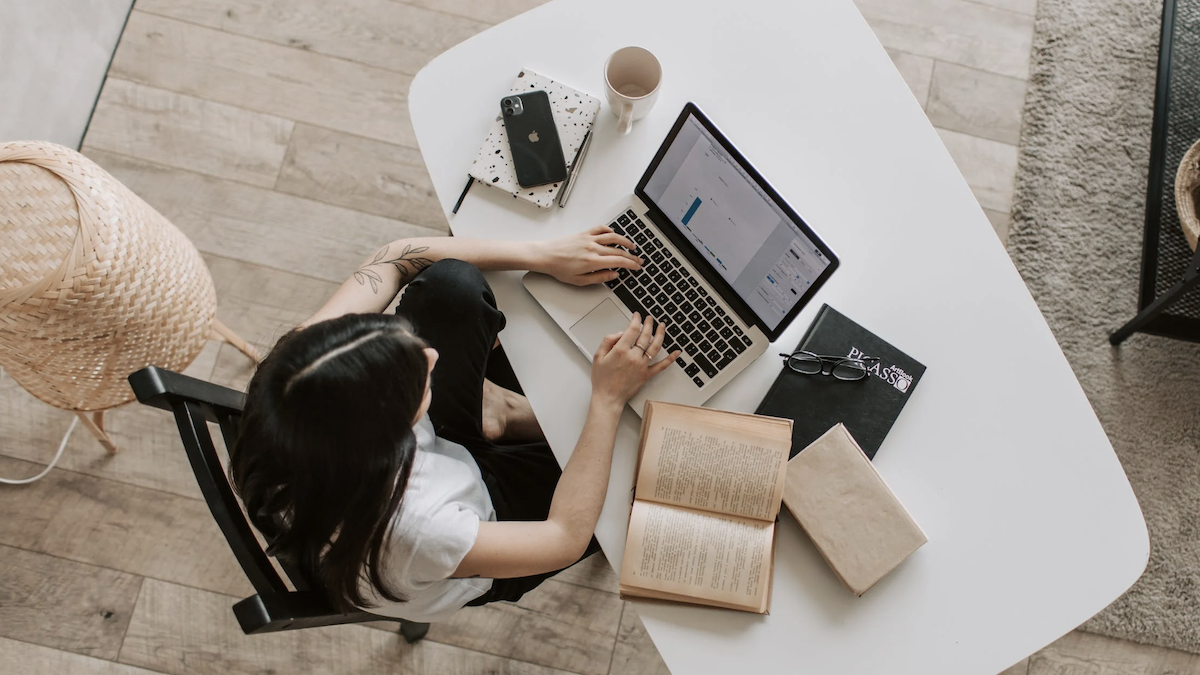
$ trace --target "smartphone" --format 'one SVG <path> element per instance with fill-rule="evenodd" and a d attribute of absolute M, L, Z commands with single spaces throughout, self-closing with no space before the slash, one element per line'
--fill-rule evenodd
<path fill-rule="evenodd" d="M 565 181 L 567 172 L 564 156 L 547 93 L 541 90 L 515 95 L 509 95 L 501 99 L 501 108 L 518 184 L 525 188 Z"/>

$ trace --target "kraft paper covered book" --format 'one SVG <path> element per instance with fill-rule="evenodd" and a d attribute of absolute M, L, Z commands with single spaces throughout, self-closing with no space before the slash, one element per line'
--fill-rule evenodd
<path fill-rule="evenodd" d="M 784 505 L 805 531 L 833 570 L 848 588 L 860 596 L 891 571 L 927 541 L 926 536 L 900 503 L 843 424 L 837 424 L 789 461 L 783 499 Z"/>
<path fill-rule="evenodd" d="M 631 518 L 619 581 L 621 596 L 680 601 L 765 614 L 770 608 L 776 518 L 781 506 L 791 438 L 791 420 L 650 401 L 645 406 Z"/>

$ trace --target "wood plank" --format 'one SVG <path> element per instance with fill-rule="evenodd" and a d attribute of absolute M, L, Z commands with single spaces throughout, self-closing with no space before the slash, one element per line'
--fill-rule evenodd
<path fill-rule="evenodd" d="M 6 546 L 0 546 L 0 569 L 4 569 L 4 583 L 0 585 L 0 636 L 105 659 L 116 659 L 142 582 L 141 577 Z M 38 670 L 13 670 L 12 672 L 55 672 Z M 6 653 L 6 668 L 11 667 Z"/>
<path fill-rule="evenodd" d="M 937 129 L 942 141 L 982 207 L 1004 213 L 1010 212 L 1017 164 L 1017 150 L 1016 146 L 942 129 Z"/>
<path fill-rule="evenodd" d="M 264 40 L 285 46 L 338 57 L 407 74 L 414 75 L 434 57 L 487 28 L 490 23 L 387 0 L 344 0 L 334 3 L 321 0 L 141 0 L 137 6 L 139 11 L 189 22 L 235 34 Z"/>
<path fill-rule="evenodd" d="M 924 109 L 928 101 L 934 64 L 934 60 L 930 58 L 896 50 L 888 49 L 887 51 L 897 69 L 905 80 L 917 101 Z"/>
<path fill-rule="evenodd" d="M 206 343 L 205 347 L 192 363 L 187 368 L 183 370 L 184 374 L 204 380 L 208 380 L 212 374 L 219 349 L 224 342 L 211 337 Z M 218 296 L 218 312 L 220 305 L 220 296 Z"/>
<path fill-rule="evenodd" d="M 555 575 L 555 580 L 582 586 L 611 593 L 618 593 L 619 589 L 618 579 L 611 565 L 607 560 L 602 552 L 599 552 Z"/>
<path fill-rule="evenodd" d="M 1033 17 L 999 9 L 967 0 L 906 0 L 900 3 L 889 0 L 854 0 L 857 6 L 885 47 L 1022 79 L 1028 78 L 1033 29 Z"/>
<path fill-rule="evenodd" d="M 1019 141 L 1026 84 L 1024 80 L 999 75 L 940 61 L 934 65 L 926 111 L 931 122 L 937 127 L 1014 145 Z"/>
<path fill-rule="evenodd" d="M 90 657 L 0 637 L 0 654 L 3 654 L 4 665 L 8 672 L 17 673 L 52 673 L 56 675 L 156 675 L 155 671 L 129 666 L 98 658 Z"/>
<path fill-rule="evenodd" d="M 976 2 L 998 8 L 1031 16 L 1036 16 L 1037 0 L 973 0 Z"/>
<path fill-rule="evenodd" d="M 245 362 L 245 359 L 238 359 L 236 350 L 227 345 L 223 347 L 218 359 L 217 365 L 211 382 L 242 392 L 246 392 L 250 381 L 255 371 L 255 366 Z M 274 343 L 270 342 L 259 347 L 261 353 L 265 354 L 269 352 Z"/>
<path fill-rule="evenodd" d="M 340 284 L 246 263 L 213 255 L 205 255 L 204 259 L 214 273 L 220 305 L 217 313 L 226 324 L 257 346 L 269 348 L 284 334 L 309 317 L 327 301 Z M 241 360 L 250 365 L 250 360 L 243 356 Z M 219 355 L 215 366 L 219 367 L 221 360 Z M 225 345 L 227 349 L 237 351 L 230 345 Z"/>
<path fill-rule="evenodd" d="M 984 211 L 997 235 L 1005 246 L 1007 247 L 1009 231 L 1011 224 L 1011 215 L 1007 213 L 1003 213 L 985 208 Z"/>
<path fill-rule="evenodd" d="M 448 232 L 448 224 L 420 153 L 415 149 L 301 124 L 294 130 L 275 190 Z"/>
<path fill-rule="evenodd" d="M 62 469 L 198 499 L 201 495 L 183 449 L 173 418 L 169 413 L 133 402 L 109 411 L 105 414 L 106 429 L 121 451 L 109 455 L 81 425 L 74 431 L 55 471 Z M 73 417 L 71 413 L 47 405 L 26 392 L 6 374 L 0 372 L 0 437 L 5 439 L 0 454 L 42 465 L 52 458 Z M 211 376 L 221 344 L 210 340 L 202 352 L 184 374 L 206 380 Z M 19 478 L 40 472 L 39 465 L 26 474 L 8 477 Z"/>
<path fill-rule="evenodd" d="M 406 4 L 423 7 L 477 20 L 492 24 L 500 23 L 543 4 L 549 0 L 403 0 Z"/>
<path fill-rule="evenodd" d="M 339 284 L 206 254 L 205 260 L 214 273 L 219 301 L 218 315 L 223 321 L 266 354 L 280 337 L 313 314 L 333 293 Z M 244 392 L 256 366 L 230 345 L 223 345 L 216 359 L 210 381 Z"/>
<path fill-rule="evenodd" d="M 104 87 L 88 131 L 84 152 L 95 149 L 113 152 L 205 174 L 269 188 L 274 185 L 285 154 L 294 123 L 289 120 L 109 77 Z"/>
<path fill-rule="evenodd" d="M 93 151 L 88 155 L 180 228 L 203 252 L 274 268 L 301 271 L 304 275 L 341 283 L 378 247 L 399 237 L 440 235 L 443 232 L 255 187 L 239 184 L 106 152 Z M 236 332 L 240 329 L 226 321 Z"/>
<path fill-rule="evenodd" d="M 115 55 L 108 75 L 192 96 L 416 148 L 407 109 L 407 93 L 412 76 L 289 47 L 144 13 L 135 8 Z"/>
<path fill-rule="evenodd" d="M 999 675 L 1028 675 L 1028 673 L 1030 658 L 1028 657 L 1001 672 Z"/>
<path fill-rule="evenodd" d="M 494 603 L 458 612 L 451 620 L 433 625 L 428 636 L 436 641 L 585 675 L 603 675 L 607 672 L 620 621 L 622 602 L 616 595 L 551 579 L 523 597 L 519 603 Z"/>
<path fill-rule="evenodd" d="M 1173 675 L 1200 675 L 1200 656 L 1172 649 L 1135 643 L 1123 640 L 1078 631 L 1074 631 L 1034 655 L 1030 659 L 1028 675 L 1156 675 L 1169 673 Z"/>
<path fill-rule="evenodd" d="M 670 675 L 669 671 L 645 629 L 632 603 L 625 602 L 622 615 L 620 629 L 614 651 L 611 667 L 609 671 L 610 675 Z"/>
<path fill-rule="evenodd" d="M 205 504 L 200 501 L 58 469 L 32 485 L 0 490 L 0 543 L 11 546 L 143 576 L 167 580 L 244 597 L 253 592 Z M 0 456 L 0 475 L 30 475 L 33 464 Z"/>
<path fill-rule="evenodd" d="M 119 658 L 120 662 L 180 675 L 225 675 L 229 673 L 369 673 L 475 675 L 486 672 L 501 675 L 567 675 L 560 671 L 451 646 L 428 639 L 407 646 L 397 632 L 385 632 L 361 626 L 318 628 L 251 636 L 242 635 L 230 608 L 234 598 L 149 579 L 144 585 Z"/>

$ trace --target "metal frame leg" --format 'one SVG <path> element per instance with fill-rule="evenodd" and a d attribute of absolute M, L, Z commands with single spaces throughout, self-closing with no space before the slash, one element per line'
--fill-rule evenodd
<path fill-rule="evenodd" d="M 1118 345 L 1135 332 L 1142 328 L 1159 315 L 1178 299 L 1200 284 L 1200 248 L 1199 246 L 1186 271 L 1182 280 L 1174 285 L 1160 296 L 1117 331 L 1111 334 L 1109 340 L 1112 345 Z"/>

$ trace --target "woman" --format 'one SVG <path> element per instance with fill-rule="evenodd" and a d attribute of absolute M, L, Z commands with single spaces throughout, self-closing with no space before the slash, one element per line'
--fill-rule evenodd
<path fill-rule="evenodd" d="M 606 337 L 593 358 L 590 408 L 573 456 L 561 472 L 497 343 L 505 321 L 480 270 L 536 270 L 577 286 L 615 279 L 617 268 L 639 269 L 634 243 L 602 226 L 582 234 L 546 242 L 506 242 L 443 238 L 405 239 L 383 247 L 357 270 L 313 317 L 281 339 L 259 367 L 250 384 L 238 440 L 231 452 L 231 476 L 253 522 L 271 542 L 270 553 L 295 564 L 309 580 L 324 588 L 338 609 L 362 608 L 373 613 L 416 621 L 442 621 L 463 606 L 516 600 L 546 578 L 597 550 L 592 536 L 606 493 L 616 429 L 624 405 L 649 378 L 669 367 L 678 353 L 653 364 L 664 337 L 663 326 L 635 315 L 626 331 Z M 404 287 L 395 315 L 382 314 Z"/>

